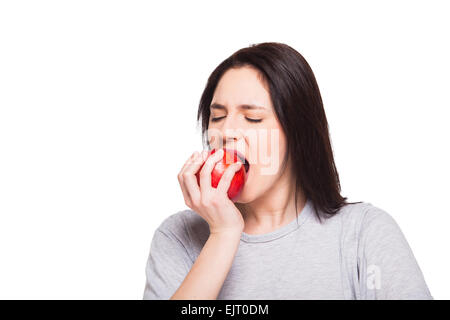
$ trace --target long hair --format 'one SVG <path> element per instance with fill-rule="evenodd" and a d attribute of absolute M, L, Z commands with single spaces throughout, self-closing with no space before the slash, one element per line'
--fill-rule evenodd
<path fill-rule="evenodd" d="M 285 134 L 287 141 L 287 151 L 283 161 L 283 168 L 289 156 L 291 157 L 293 174 L 295 178 L 295 207 L 297 213 L 297 196 L 300 189 L 304 192 L 305 197 L 311 200 L 315 214 L 321 223 L 321 217 L 328 218 L 336 214 L 340 208 L 348 204 L 346 196 L 342 198 L 339 177 L 335 164 L 329 135 L 328 124 L 319 88 L 312 70 L 302 55 L 294 49 L 286 44 L 274 42 L 266 42 L 252 45 L 237 51 L 218 65 L 209 77 L 200 100 L 197 116 L 197 122 L 201 119 L 203 139 L 208 129 L 210 114 L 210 106 L 213 95 L 220 78 L 228 69 L 249 66 L 256 68 L 264 81 L 268 84 L 270 95 L 276 116 Z"/>

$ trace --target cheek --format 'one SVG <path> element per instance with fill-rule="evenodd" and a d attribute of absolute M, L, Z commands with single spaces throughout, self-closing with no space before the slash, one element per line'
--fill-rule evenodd
<path fill-rule="evenodd" d="M 257 132 L 259 133 L 254 135 L 250 138 L 247 138 L 247 142 L 250 148 L 248 154 L 251 167 L 251 171 L 253 171 L 252 177 L 256 180 L 259 176 L 272 176 L 277 175 L 283 161 L 286 150 L 286 142 L 284 134 L 279 128 L 275 127 L 274 129 L 270 128 L 263 130 Z"/>
<path fill-rule="evenodd" d="M 253 196 L 258 196 L 262 194 L 267 190 L 277 181 L 278 177 L 278 171 L 276 168 L 273 173 L 269 170 L 269 166 L 254 165 L 249 172 L 246 183 L 244 188 L 245 194 Z"/>
<path fill-rule="evenodd" d="M 279 166 L 281 166 L 283 160 L 286 155 L 287 149 L 287 140 L 283 130 L 279 129 L 279 133 L 277 141 L 278 145 L 278 152 Z"/>
<path fill-rule="evenodd" d="M 271 168 L 271 166 L 266 165 L 262 165 L 258 163 L 252 165 L 248 175 L 247 180 L 244 186 L 239 202 L 246 203 L 250 202 L 264 195 L 279 179 L 279 167 Z"/>
<path fill-rule="evenodd" d="M 268 135 L 267 144 L 265 152 L 267 156 L 260 164 L 261 165 L 260 172 L 261 175 L 268 175 L 275 176 L 280 172 L 278 172 L 281 167 L 286 151 L 286 139 L 281 129 L 277 128 L 272 130 L 270 134 Z"/>

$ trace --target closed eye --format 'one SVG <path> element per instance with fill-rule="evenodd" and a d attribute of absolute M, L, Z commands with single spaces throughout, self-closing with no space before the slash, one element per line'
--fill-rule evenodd
<path fill-rule="evenodd" d="M 257 123 L 262 121 L 262 119 L 255 119 L 247 118 L 246 116 L 246 121 L 247 119 L 250 123 L 251 122 Z"/>
<path fill-rule="evenodd" d="M 258 123 L 262 121 L 262 119 L 253 119 L 246 117 L 245 117 L 247 121 L 255 123 Z M 212 123 L 213 122 L 217 122 L 223 119 L 224 118 L 226 117 L 224 116 L 221 117 L 211 118 Z"/>
<path fill-rule="evenodd" d="M 211 118 L 212 123 L 213 122 L 217 122 L 224 118 L 224 116 L 222 117 Z"/>

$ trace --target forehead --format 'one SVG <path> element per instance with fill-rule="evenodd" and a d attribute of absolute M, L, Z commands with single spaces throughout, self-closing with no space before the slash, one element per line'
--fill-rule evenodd
<path fill-rule="evenodd" d="M 241 67 L 239 68 L 233 68 L 226 71 L 221 78 L 215 90 L 211 104 L 218 104 L 227 106 L 229 108 L 233 108 L 242 105 L 251 105 L 262 106 L 269 110 L 272 105 L 269 91 L 266 84 L 257 70 L 251 67 Z"/>

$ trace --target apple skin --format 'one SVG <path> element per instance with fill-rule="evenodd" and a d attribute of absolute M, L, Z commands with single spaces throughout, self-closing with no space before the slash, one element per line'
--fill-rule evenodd
<path fill-rule="evenodd" d="M 220 180 L 226 169 L 232 164 L 240 160 L 235 150 L 229 149 L 224 148 L 224 153 L 222 161 L 217 162 L 211 173 L 211 184 L 213 188 L 217 188 Z M 227 193 L 229 199 L 233 201 L 237 200 L 242 190 L 246 180 L 246 172 L 243 165 L 241 165 L 240 169 L 237 171 L 231 181 L 230 186 Z M 203 165 L 202 165 L 196 174 L 197 182 L 200 186 L 200 179 L 199 175 Z M 209 157 L 217 151 L 214 149 L 209 151 L 208 156 Z"/>

